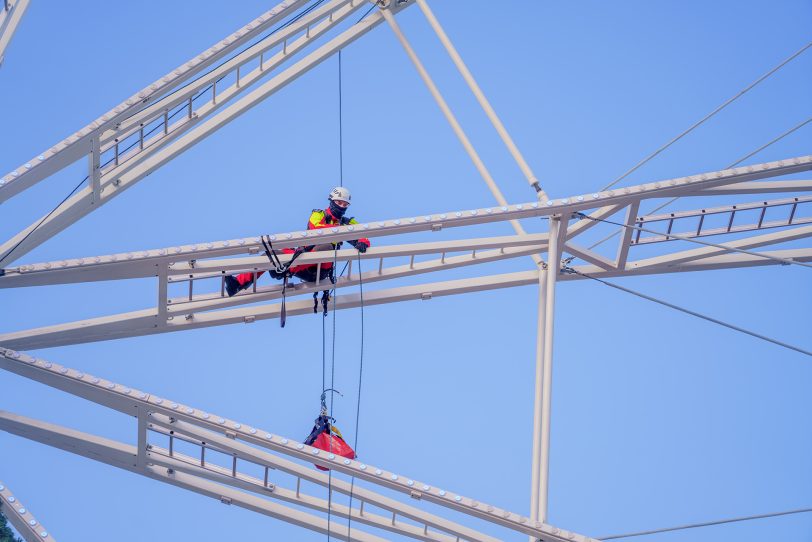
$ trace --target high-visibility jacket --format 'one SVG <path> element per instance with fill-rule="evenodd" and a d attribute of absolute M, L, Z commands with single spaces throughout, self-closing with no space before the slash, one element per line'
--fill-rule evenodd
<path fill-rule="evenodd" d="M 332 214 L 329 208 L 325 209 L 314 209 L 311 214 L 308 223 L 307 229 L 309 230 L 333 227 L 340 225 L 349 225 L 358 224 L 354 217 L 343 217 L 339 219 Z M 311 268 L 315 269 L 318 264 L 305 264 L 291 267 L 290 272 L 295 273 Z M 348 241 L 354 248 L 357 244 L 362 243 L 369 247 L 371 242 L 366 238 L 360 238 L 360 239 Z M 322 270 L 327 270 L 332 268 L 332 262 L 324 262 L 320 265 Z M 282 251 L 287 254 L 293 254 L 296 249 L 286 248 Z M 309 245 L 305 250 L 312 251 L 314 247 Z"/>

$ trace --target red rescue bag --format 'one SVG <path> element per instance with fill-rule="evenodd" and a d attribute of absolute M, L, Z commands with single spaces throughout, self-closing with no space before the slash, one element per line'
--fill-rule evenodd
<path fill-rule="evenodd" d="M 320 415 L 315 421 L 314 427 L 311 433 L 305 441 L 306 444 L 327 452 L 353 460 L 356 456 L 355 452 L 344 440 L 339 429 L 331 424 L 331 418 L 326 415 Z M 318 469 L 326 471 L 330 469 L 316 465 Z"/>

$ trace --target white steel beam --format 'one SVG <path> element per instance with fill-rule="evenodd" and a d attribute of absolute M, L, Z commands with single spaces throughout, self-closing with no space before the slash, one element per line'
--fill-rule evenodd
<path fill-rule="evenodd" d="M 223 259 L 222 256 L 257 253 L 260 249 L 253 245 L 234 243 L 232 248 L 208 249 L 204 246 L 191 258 L 184 253 L 185 258 L 179 259 L 172 247 L 149 251 L 154 257 L 141 258 L 142 252 L 133 253 L 133 259 L 124 254 L 98 256 L 66 261 L 64 267 L 60 261 L 46 262 L 9 270 L 0 277 L 0 288 L 6 288 L 153 277 L 157 275 L 162 267 L 166 267 L 168 276 L 199 277 L 250 269 L 266 270 L 272 266 L 265 255 Z M 536 246 L 540 252 L 546 249 L 547 234 L 532 234 L 521 236 L 506 236 L 448 241 L 373 247 L 360 256 L 361 260 L 376 260 L 434 254 L 478 251 Z M 359 255 L 355 249 L 344 249 L 336 252 L 322 252 L 304 253 L 296 260 L 300 264 L 337 261 L 344 262 L 357 259 Z M 288 262 L 291 255 L 279 254 L 280 262 Z M 188 263 L 193 259 L 194 265 Z"/>
<path fill-rule="evenodd" d="M 0 481 L 0 510 L 26 542 L 55 542 L 55 537 L 37 520 L 29 509 Z"/>
<path fill-rule="evenodd" d="M 237 51 L 245 45 L 289 16 L 310 0 L 285 0 L 235 32 L 133 95 L 83 128 L 28 161 L 4 176 L 0 176 L 0 203 L 8 199 L 80 159 L 90 152 L 90 141 L 123 120 L 142 109 L 157 98 L 180 86 L 211 66 Z"/>
<path fill-rule="evenodd" d="M 563 225 L 560 218 L 556 217 L 550 219 L 550 244 L 547 261 L 545 290 L 544 309 L 545 313 L 544 320 L 543 365 L 541 418 L 535 421 L 539 425 L 540 435 L 540 452 L 538 457 L 533 459 L 538 460 L 539 481 L 536 516 L 540 522 L 546 522 L 548 506 L 550 444 L 552 376 L 552 362 L 554 331 L 555 289 L 561 266 L 561 232 L 566 230 L 566 221 Z"/>
<path fill-rule="evenodd" d="M 543 393 L 544 371 L 543 357 L 545 341 L 545 321 L 546 313 L 545 308 L 547 271 L 544 270 L 538 273 L 538 308 L 536 346 L 536 359 L 534 388 L 533 433 L 531 463 L 531 488 L 530 517 L 532 521 L 540 521 L 539 512 L 539 489 L 541 485 L 541 427 L 540 420 L 543 414 Z M 531 536 L 528 542 L 535 542 Z"/>
<path fill-rule="evenodd" d="M 791 180 L 789 181 L 748 182 L 732 185 L 707 188 L 693 193 L 685 194 L 689 196 L 708 196 L 750 194 L 787 193 L 812 192 L 812 181 L 808 180 Z"/>
<path fill-rule="evenodd" d="M 570 242 L 568 242 L 564 247 L 563 251 L 572 254 L 572 255 L 606 270 L 617 269 L 615 262 L 593 251 Z"/>
<path fill-rule="evenodd" d="M 209 464 L 201 466 L 199 458 L 188 456 L 152 445 L 147 454 L 152 466 L 161 467 L 218 483 L 265 495 L 281 501 L 297 505 L 324 513 L 330 512 L 334 517 L 351 518 L 354 523 L 370 526 L 422 541 L 433 542 L 455 542 L 458 537 L 432 531 L 403 521 L 392 521 L 391 516 L 384 516 L 365 510 L 351 508 L 327 500 L 309 495 L 300 490 L 293 490 L 274 485 L 265 485 L 264 481 L 225 467 Z M 331 535 L 336 532 L 347 531 L 347 526 L 333 522 L 330 529 Z"/>
<path fill-rule="evenodd" d="M 713 187 L 788 174 L 812 169 L 812 156 L 803 156 L 784 160 L 666 180 L 614 190 L 571 196 L 566 198 L 549 200 L 545 203 L 534 202 L 403 218 L 332 228 L 328 234 L 323 230 L 290 232 L 271 235 L 275 246 L 279 248 L 298 246 L 307 238 L 320 238 L 322 242 L 333 242 L 357 238 L 360 231 L 367 237 L 374 237 L 422 231 L 436 231 L 444 228 L 548 216 L 558 214 L 563 216 L 600 207 L 595 215 L 603 215 L 615 207 L 646 199 L 676 196 L 684 197 L 686 193 Z M 196 245 L 187 245 L 154 251 L 132 252 L 104 257 L 107 263 L 123 260 L 142 261 L 166 256 L 169 251 L 180 256 L 175 260 L 203 257 L 225 256 L 259 250 L 261 246 L 258 236 Z M 82 211 L 71 203 L 66 208 L 52 215 L 53 220 L 74 220 Z M 81 202 L 80 206 L 90 206 L 91 196 L 89 188 L 69 200 Z M 81 259 L 59 262 L 60 267 L 81 266 L 90 263 Z M 0 248 L 0 259 L 15 245 L 11 242 L 22 237 L 23 232 Z M 573 234 L 585 231 L 588 225 L 582 220 L 571 228 Z M 32 237 L 42 236 L 57 231 L 45 226 L 47 222 Z M 47 269 L 43 266 L 22 266 L 23 272 Z M 168 152 L 179 140 L 160 152 Z M 56 215 L 68 217 L 57 219 Z"/>
<path fill-rule="evenodd" d="M 220 103 L 228 100 L 238 93 L 240 88 L 251 85 L 265 72 L 275 67 L 288 58 L 327 29 L 324 24 L 315 24 L 327 18 L 329 22 L 340 21 L 347 17 L 354 9 L 345 9 L 365 6 L 364 0 L 331 0 L 322 6 L 304 15 L 239 53 L 198 78 L 193 82 L 153 103 L 141 111 L 123 120 L 112 129 L 104 134 L 103 145 L 108 149 L 115 140 L 122 141 L 133 135 L 142 127 L 147 126 L 156 121 L 161 122 L 164 115 L 178 107 L 186 107 L 189 99 L 211 90 L 216 97 L 214 101 Z M 234 75 L 237 80 L 228 92 L 216 87 L 216 83 L 229 75 Z M 260 62 L 259 68 L 247 74 L 243 68 L 238 79 L 236 70 L 259 58 Z M 279 45 L 284 45 L 272 59 L 264 56 Z M 209 112 L 198 110 L 192 116 L 200 117 Z M 292 38 L 306 30 L 299 39 L 287 42 Z"/>
<path fill-rule="evenodd" d="M 308 466 L 281 459 L 274 455 L 230 438 L 162 414 L 152 413 L 149 417 L 152 426 L 164 429 L 167 434 L 171 431 L 175 438 L 179 435 L 190 439 L 194 442 L 205 443 L 228 455 L 265 467 L 266 466 L 295 476 L 300 480 L 304 480 L 346 495 L 352 494 L 357 500 L 419 523 L 423 526 L 417 530 L 405 530 L 390 518 L 385 520 L 380 516 L 368 516 L 368 511 L 362 516 L 353 510 L 353 520 L 367 515 L 368 524 L 409 536 L 418 535 L 421 539 L 424 531 L 430 528 L 439 530 L 450 535 L 474 542 L 499 542 L 495 538 L 386 497 L 359 486 L 355 486 L 341 479 L 323 473 L 315 472 Z M 295 502 L 327 512 L 327 501 L 303 503 L 299 498 L 294 499 L 288 496 L 290 502 Z M 337 507 L 333 502 L 331 511 L 345 517 L 351 512 L 345 507 Z M 278 499 L 282 493 L 276 486 L 270 496 Z M 311 455 L 318 456 L 322 453 L 310 448 Z M 202 470 L 186 468 L 189 473 Z M 200 459 L 195 462 L 200 465 Z"/>
<path fill-rule="evenodd" d="M 647 215 L 639 217 L 631 226 L 643 227 L 655 222 L 667 222 L 666 231 L 661 235 L 650 234 L 641 238 L 642 230 L 637 230 L 631 243 L 636 245 L 678 240 L 672 233 L 675 224 L 684 224 L 687 218 L 699 218 L 698 226 L 691 221 L 692 231 L 676 231 L 677 236 L 692 238 L 734 233 L 739 233 L 812 223 L 812 216 L 800 216 L 806 211 L 812 211 L 812 196 L 795 196 L 797 197 L 774 200 L 765 200 L 718 207 L 675 212 L 656 215 Z M 703 228 L 705 218 L 714 215 L 727 215 L 727 226 L 712 228 Z M 753 222 L 733 225 L 735 218 L 743 212 L 761 210 L 758 220 Z M 765 221 L 766 211 L 775 208 L 786 207 L 785 218 Z M 800 214 L 797 209 L 803 205 Z"/>
<path fill-rule="evenodd" d="M 147 335 L 237 323 L 252 323 L 259 320 L 278 318 L 281 312 L 281 304 L 273 304 L 190 314 L 187 318 L 176 318 L 162 326 L 157 325 L 158 310 L 150 309 L 15 332 L 0 334 L 0 345 L 10 348 L 25 349 L 42 348 Z M 364 305 L 369 306 L 414 300 L 426 300 L 437 297 L 535 284 L 539 280 L 536 270 L 466 279 L 455 280 L 366 292 L 364 296 Z M 630 261 L 625 271 L 618 270 L 608 271 L 596 265 L 576 266 L 577 270 L 599 278 L 604 278 L 757 266 L 776 265 L 777 261 L 749 254 L 706 256 L 675 262 L 669 260 L 649 261 L 643 266 Z M 791 249 L 765 252 L 766 255 L 804 262 L 812 261 L 812 249 Z M 314 313 L 312 299 L 287 302 L 287 317 Z M 336 310 L 359 308 L 361 298 L 356 294 L 336 296 Z M 579 280 L 583 278 L 577 275 L 562 275 L 557 278 L 562 281 Z"/>
<path fill-rule="evenodd" d="M 324 486 L 329 485 L 325 475 L 258 450 L 256 446 L 309 463 L 313 463 L 422 501 L 427 501 L 543 540 L 561 542 L 568 540 L 585 542 L 594 540 L 541 523 L 530 523 L 526 517 L 361 462 L 327 454 L 320 450 L 280 436 L 179 403 L 162 398 L 16 351 L 0 348 L 0 367 L 25 377 L 102 404 L 131 415 L 147 415 L 151 423 L 213 444 L 240 458 L 266 464 Z M 37 422 L 30 423 L 21 417 L 7 413 L 0 415 L 0 428 L 42 442 L 86 456 L 96 455 L 98 460 L 135 471 L 138 453 L 135 448 L 95 437 Z M 467 540 L 492 540 L 473 531 L 358 487 L 357 482 L 353 492 L 361 499 L 403 516 L 448 532 L 458 529 L 458 535 Z M 332 483 L 336 491 L 350 492 L 349 484 L 341 485 L 334 475 Z M 100 401 L 100 396 L 109 396 Z"/>
<path fill-rule="evenodd" d="M 367 284 L 404 277 L 409 277 L 434 272 L 445 271 L 461 267 L 482 264 L 539 253 L 546 250 L 546 244 L 526 247 L 484 251 L 484 252 L 473 251 L 469 254 L 449 257 L 445 256 L 429 261 L 415 262 L 393 267 L 384 267 L 364 272 L 361 277 L 348 275 L 337 279 L 335 286 L 337 289 L 357 286 L 362 283 Z M 177 317 L 234 306 L 282 298 L 282 286 L 275 284 L 271 286 L 261 287 L 243 292 L 230 298 L 224 296 L 223 291 L 193 296 L 187 296 L 169 299 L 168 315 Z M 286 294 L 288 297 L 316 293 L 334 285 L 328 283 L 302 283 L 287 286 Z M 352 264 L 353 258 L 348 263 Z"/>
<path fill-rule="evenodd" d="M 0 335 L 0 344 L 13 343 L 19 339 L 26 341 L 46 338 L 82 342 L 158 333 L 187 329 L 184 323 L 206 321 L 218 314 L 232 314 L 230 307 L 282 298 L 282 287 L 276 286 L 257 288 L 256 293 L 248 292 L 229 298 L 216 294 L 203 295 L 188 302 L 182 299 L 171 299 L 165 313 L 160 307 L 115 315 Z M 444 270 L 466 265 L 472 265 L 539 252 L 542 247 L 530 247 L 488 251 L 480 254 L 459 256 L 365 272 L 362 279 L 365 284 L 393 278 Z M 287 290 L 287 296 L 303 295 L 323 290 L 325 286 L 312 283 L 300 283 Z M 287 302 L 288 315 L 313 313 L 312 300 Z M 360 283 L 360 279 L 347 277 L 337 281 L 336 288 L 356 286 Z M 247 313 L 239 317 L 244 323 L 252 323 L 256 317 Z M 366 304 L 373 304 L 376 293 L 365 293 L 364 300 Z M 30 349 L 30 345 L 22 348 Z"/>
<path fill-rule="evenodd" d="M 625 227 L 620 237 L 617 253 L 615 260 L 615 266 L 619 269 L 625 269 L 632 235 L 634 231 L 631 227 Z M 626 226 L 634 226 L 637 219 L 637 212 L 639 208 L 639 202 L 634 202 L 628 206 L 625 221 Z"/>
<path fill-rule="evenodd" d="M 29 0 L 4 0 L 3 4 L 0 8 L 0 65 L 1 67 L 4 59 L 5 52 L 29 4 Z"/>
<path fill-rule="evenodd" d="M 285 63 L 290 64 L 297 55 L 365 5 L 364 0 L 334 0 L 275 33 L 265 41 L 260 42 L 197 80 L 193 86 L 180 89 L 141 113 L 126 121 L 117 129 L 110 132 L 102 142 L 102 152 L 114 151 L 112 162 L 102 170 L 106 185 L 114 183 L 159 149 L 189 131 L 211 116 L 263 78 Z M 226 88 L 218 87 L 216 83 L 228 76 L 234 76 L 235 81 Z M 257 57 L 261 57 L 261 63 L 251 71 L 245 70 L 246 64 Z M 170 126 L 168 112 L 174 110 L 174 114 L 185 113 Z M 126 151 L 120 152 L 121 142 L 127 142 Z M 196 98 L 206 97 L 199 106 L 195 103 Z M 153 127 L 144 135 L 144 125 Z M 208 87 L 211 91 L 202 96 Z M 264 53 L 271 55 L 265 59 Z"/>
<path fill-rule="evenodd" d="M 627 268 L 631 270 L 640 270 L 648 267 L 673 266 L 692 261 L 704 259 L 729 252 L 723 248 L 713 246 L 698 248 L 640 260 L 628 264 Z M 745 250 L 812 237 L 812 225 L 797 227 L 778 232 L 739 239 L 727 242 L 725 246 L 738 249 Z"/>

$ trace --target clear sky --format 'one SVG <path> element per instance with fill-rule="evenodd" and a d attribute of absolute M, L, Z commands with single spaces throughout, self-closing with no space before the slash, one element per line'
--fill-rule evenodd
<path fill-rule="evenodd" d="M 812 359 L 590 282 L 569 282 L 557 290 L 549 523 L 595 536 L 812 506 Z M 432 7 L 551 197 L 596 191 L 811 40 L 811 1 L 433 1 Z M 358 450 L 363 461 L 518 512 L 529 512 L 537 294 L 534 286 L 366 309 L 363 388 Z M 153 174 L 132 189 L 21 259 L 20 264 L 301 229 L 338 179 L 337 63 L 333 58 Z M 7 172 L 79 128 L 271 7 L 274 2 L 53 2 L 35 0 L 19 27 L 0 70 L 0 172 Z M 292 317 L 284 330 L 274 321 L 41 350 L 36 355 L 296 439 L 305 438 L 317 413 L 321 379 L 321 316 Z M 381 26 L 344 51 L 344 179 L 353 192 L 352 213 L 363 221 L 489 206 L 492 198 L 388 27 Z M 0 477 L 60 540 L 322 540 L 323 536 L 7 434 L 0 434 Z M 618 279 L 624 285 L 812 350 L 812 276 L 808 267 L 772 267 Z M 625 180 L 625 185 L 721 169 L 812 115 L 812 49 Z M 0 320 L 4 332 L 154 306 L 154 279 L 0 291 Z M 398 16 L 400 23 L 451 103 L 511 203 L 535 198 L 415 6 Z M 134 420 L 4 372 L 0 376 L 0 408 L 133 443 Z M 652 536 L 645 541 L 812 542 L 812 513 Z M 344 434 L 353 439 L 361 332 L 359 311 L 341 311 L 336 318 L 336 415 Z M 0 207 L 0 232 L 4 240 L 52 208 L 84 175 L 81 162 Z M 754 163 L 810 154 L 812 123 L 745 162 Z M 507 223 L 462 231 L 387 239 L 378 244 L 511 234 Z M 528 257 L 485 268 L 494 273 L 533 269 Z M 468 270 L 419 280 L 442 280 L 484 272 Z M 510 541 L 527 539 L 498 528 L 489 531 Z M 547 224 L 527 220 L 527 230 L 541 233 Z M 702 200 L 682 203 L 683 210 L 709 204 Z"/>

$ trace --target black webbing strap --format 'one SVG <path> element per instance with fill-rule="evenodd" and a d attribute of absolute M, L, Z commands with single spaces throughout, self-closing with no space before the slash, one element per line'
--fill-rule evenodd
<path fill-rule="evenodd" d="M 286 322 L 286 290 L 288 281 L 288 277 L 286 274 L 283 279 L 282 298 L 280 317 L 280 326 L 284 329 Z"/>
<path fill-rule="evenodd" d="M 276 272 L 279 273 L 284 271 L 284 268 L 278 256 L 273 248 L 272 243 L 269 236 L 263 235 L 261 238 L 266 255 L 271 263 L 274 267 Z"/>

